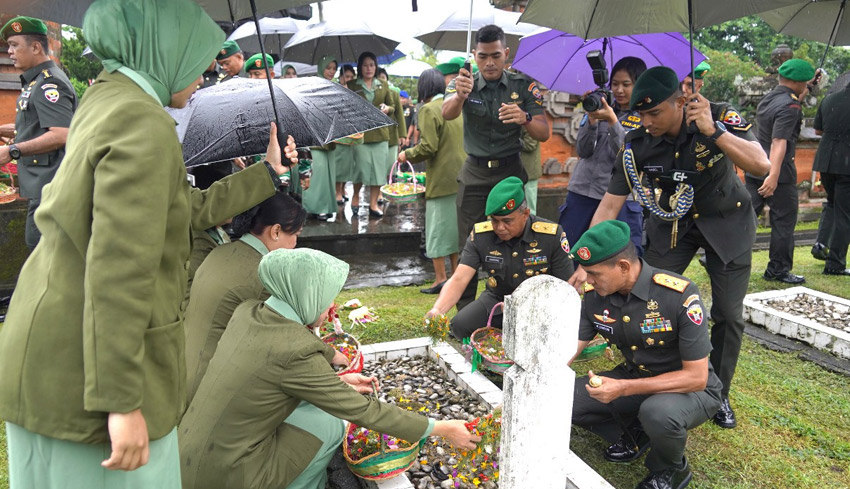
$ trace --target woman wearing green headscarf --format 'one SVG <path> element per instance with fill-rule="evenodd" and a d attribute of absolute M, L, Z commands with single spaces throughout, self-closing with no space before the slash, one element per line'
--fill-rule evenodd
<path fill-rule="evenodd" d="M 307 249 L 281 250 L 269 252 L 260 263 L 258 275 L 271 296 L 264 302 L 257 300 L 247 301 L 237 308 L 221 339 L 203 380 L 180 426 L 180 444 L 183 489 L 206 489 L 212 487 L 223 489 L 324 489 L 327 464 L 345 435 L 342 419 L 407 440 L 416 441 L 430 435 L 446 437 L 457 449 L 472 449 L 480 439 L 467 431 L 463 421 L 436 421 L 358 394 L 370 392 L 373 379 L 354 373 L 339 378 L 329 364 L 332 354 L 312 330 L 327 319 L 329 308 L 345 282 L 349 268 L 346 263 L 319 251 Z"/>
<path fill-rule="evenodd" d="M 310 188 L 303 192 L 303 203 L 304 207 L 312 217 L 322 219 L 330 218 L 337 210 L 335 182 L 336 178 L 335 143 L 331 143 L 325 146 L 311 148 L 312 160 L 312 176 Z M 335 57 L 329 55 L 322 58 L 318 64 L 318 75 L 331 82 L 335 75 L 338 63 Z"/>
<path fill-rule="evenodd" d="M 96 0 L 84 17 L 85 38 L 105 68 L 83 98 L 70 127 L 65 158 L 52 183 L 45 187 L 41 207 L 34 217 L 44 236 L 22 269 L 0 340 L 0 418 L 6 420 L 10 479 L 12 488 L 177 489 L 180 484 L 176 423 L 186 397 L 181 301 L 184 296 L 192 230 L 207 229 L 271 196 L 276 191 L 272 172 L 284 172 L 276 136 L 270 141 L 268 165 L 256 165 L 216 184 L 204 192 L 190 190 L 174 122 L 162 106 L 183 107 L 224 39 L 223 31 L 196 4 L 188 0 Z"/>

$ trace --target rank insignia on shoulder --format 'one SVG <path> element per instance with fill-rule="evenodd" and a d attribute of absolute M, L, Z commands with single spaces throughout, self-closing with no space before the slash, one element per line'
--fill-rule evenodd
<path fill-rule="evenodd" d="M 44 76 L 44 79 L 51 78 L 52 76 L 49 71 L 50 70 L 45 69 L 41 71 Z"/>
<path fill-rule="evenodd" d="M 539 221 L 532 223 L 531 230 L 539 233 L 546 234 L 555 235 L 557 232 L 557 228 L 558 224 L 554 223 Z"/>
<path fill-rule="evenodd" d="M 791 93 L 790 96 L 793 100 L 798 101 L 799 99 L 797 95 L 793 93 Z"/>
<path fill-rule="evenodd" d="M 493 231 L 493 229 L 492 222 L 488 221 L 477 223 L 474 226 L 474 231 L 476 234 L 486 232 Z"/>
<path fill-rule="evenodd" d="M 683 292 L 687 287 L 691 283 L 686 280 L 677 278 L 667 274 L 662 273 L 658 273 L 653 276 L 653 281 L 657 284 L 671 289 L 679 292 Z"/>

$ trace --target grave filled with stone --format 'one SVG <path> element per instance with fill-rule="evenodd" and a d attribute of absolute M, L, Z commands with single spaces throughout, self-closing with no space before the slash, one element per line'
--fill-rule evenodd
<path fill-rule="evenodd" d="M 762 303 L 776 310 L 816 321 L 822 325 L 845 331 L 850 333 L 850 307 L 809 294 L 801 294 L 794 296 L 763 300 Z"/>

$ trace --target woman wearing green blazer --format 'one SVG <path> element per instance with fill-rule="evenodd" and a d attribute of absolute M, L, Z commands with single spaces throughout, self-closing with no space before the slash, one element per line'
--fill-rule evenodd
<path fill-rule="evenodd" d="M 174 122 L 162 106 L 182 107 L 199 84 L 202 73 L 225 39 L 220 27 L 196 4 L 188 0 L 96 0 L 83 20 L 86 40 L 105 68 L 83 98 L 70 127 L 66 156 L 52 183 L 46 186 L 35 220 L 44 235 L 22 270 L 0 337 L 0 418 L 6 419 L 11 487 L 47 489 L 73 487 L 92 489 L 180 488 L 176 425 L 185 401 L 185 366 L 181 303 L 184 297 L 192 229 L 207 229 L 271 196 L 277 187 L 269 171 L 284 173 L 276 136 L 270 141 L 268 161 L 225 179 L 202 191 L 190 189 Z M 293 157 L 294 144 L 286 154 Z"/>
<path fill-rule="evenodd" d="M 348 276 L 348 264 L 321 252 L 304 248 L 292 250 L 281 249 L 271 252 L 262 259 L 259 269 L 260 279 L 272 296 L 265 301 L 250 300 L 237 308 L 221 339 L 203 380 L 180 426 L 180 446 L 183 489 L 324 489 L 327 464 L 344 437 L 343 419 L 413 442 L 430 435 L 446 437 L 457 449 L 472 449 L 480 438 L 469 434 L 462 421 L 436 421 L 359 394 L 369 392 L 376 379 L 354 374 L 338 377 L 330 365 L 331 351 L 312 331 L 328 318 L 328 310 Z"/>
<path fill-rule="evenodd" d="M 357 214 L 359 209 L 359 194 L 361 186 L 357 183 L 370 187 L 370 202 L 369 213 L 371 217 L 381 217 L 382 213 L 378 207 L 377 200 L 380 194 L 380 186 L 387 184 L 387 175 L 386 166 L 388 147 L 391 132 L 395 135 L 395 127 L 382 127 L 364 133 L 363 144 L 353 146 L 355 166 L 355 173 L 353 177 L 354 191 L 351 202 L 353 214 Z M 376 76 L 377 68 L 377 58 L 373 53 L 365 52 L 359 56 L 357 67 L 357 78 L 348 83 L 348 87 L 380 109 L 384 113 L 392 116 L 394 112 L 393 103 L 388 84 L 383 82 Z"/>
<path fill-rule="evenodd" d="M 337 212 L 336 192 L 335 185 L 337 172 L 335 159 L 336 143 L 331 143 L 325 146 L 311 148 L 312 162 L 312 176 L 309 189 L 303 192 L 303 206 L 311 216 L 324 220 L 330 218 L 332 214 Z M 318 76 L 332 82 L 336 72 L 338 63 L 334 56 L 324 56 L 318 64 Z"/>

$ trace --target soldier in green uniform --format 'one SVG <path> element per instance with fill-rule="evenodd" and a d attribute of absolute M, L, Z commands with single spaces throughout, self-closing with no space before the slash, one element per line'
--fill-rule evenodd
<path fill-rule="evenodd" d="M 744 327 L 743 299 L 748 287 L 756 223 L 749 195 L 736 173 L 736 166 L 750 173 L 763 175 L 770 168 L 766 155 L 750 131 L 751 125 L 729 104 L 713 104 L 697 93 L 690 101 L 681 94 L 678 76 L 667 67 L 654 67 L 644 72 L 637 80 L 631 98 L 631 109 L 639 111 L 643 126 L 626 134 L 624 149 L 620 151 L 610 184 L 592 220 L 592 224 L 616 218 L 632 188 L 638 200 L 651 214 L 645 225 L 648 244 L 644 258 L 650 265 L 677 273 L 684 272 L 699 248 L 705 249 L 712 292 L 711 316 L 715 322 L 711 335 L 712 345 L 711 362 L 723 384 L 723 402 L 713 421 L 723 428 L 734 428 L 736 422 L 728 397 L 740 349 Z M 585 280 L 580 266 L 579 271 L 570 281 L 575 287 Z"/>
<path fill-rule="evenodd" d="M 229 40 L 224 42 L 221 49 L 216 57 L 216 60 L 226 75 L 221 81 L 226 81 L 235 77 L 238 77 L 244 73 L 245 60 L 243 52 L 236 41 Z"/>
<path fill-rule="evenodd" d="M 625 361 L 611 371 L 575 380 L 572 422 L 601 436 L 612 444 L 604 451 L 604 457 L 611 462 L 628 462 L 640 456 L 648 448 L 652 448 L 644 463 L 651 472 L 636 489 L 680 489 L 687 486 L 692 476 L 684 453 L 688 431 L 704 423 L 720 407 L 721 383 L 708 359 L 712 349 L 698 288 L 686 278 L 651 266 L 637 256 L 628 224 L 610 219 L 593 226 L 574 245 L 574 258 L 587 272 L 588 284 L 581 310 L 577 356 L 598 333 L 620 349 Z"/>
<path fill-rule="evenodd" d="M 506 72 L 505 67 L 510 51 L 506 44 L 504 31 L 496 25 L 487 25 L 476 33 L 475 61 L 479 70 L 476 76 L 464 68 L 448 86 L 442 112 L 444 119 L 451 120 L 463 114 L 464 120 L 464 148 L 468 156 L 459 176 L 458 205 L 458 232 L 460 240 L 464 240 L 475 223 L 485 220 L 485 202 L 489 193 L 497 183 L 510 176 L 515 176 L 526 182 L 528 177 L 520 159 L 521 144 L 520 140 L 522 127 L 535 139 L 542 142 L 549 138 L 549 129 L 542 105 L 542 97 L 535 83 L 524 74 Z M 475 286 L 473 281 L 458 306 L 463 307 L 474 298 Z"/>
<path fill-rule="evenodd" d="M 445 285 L 433 307 L 425 316 L 430 317 L 446 314 L 457 302 L 469 283 L 475 284 L 479 267 L 488 273 L 486 289 L 479 298 L 458 312 L 451 322 L 451 333 L 458 339 L 468 338 L 475 329 L 485 326 L 492 308 L 510 294 L 526 279 L 541 274 L 548 274 L 566 281 L 573 272 L 574 268 L 568 254 L 570 248 L 565 233 L 559 225 L 530 214 L 525 199 L 522 180 L 517 177 L 508 177 L 496 185 L 490 193 L 486 202 L 486 213 L 491 220 L 477 223 L 465 242 L 457 270 Z M 492 326 L 501 327 L 502 315 L 496 314 Z"/>
<path fill-rule="evenodd" d="M 263 61 L 263 57 L 261 53 L 258 53 L 248 58 L 245 64 L 245 69 L 249 78 L 256 79 L 267 79 L 265 68 L 268 66 L 271 78 L 275 78 L 275 73 L 273 69 L 274 62 L 272 56 L 268 54 L 265 55 L 265 64 Z"/>
<path fill-rule="evenodd" d="M 16 68 L 24 71 L 20 77 L 22 88 L 16 104 L 16 116 L 14 125 L 9 124 L 0 128 L 0 136 L 14 139 L 14 143 L 0 147 L 0 166 L 17 159 L 21 197 L 29 198 L 25 232 L 25 241 L 30 250 L 34 249 L 41 235 L 34 221 L 34 214 L 40 203 L 42 188 L 52 180 L 65 154 L 65 145 L 72 117 L 77 105 L 76 94 L 66 75 L 48 56 L 47 26 L 41 20 L 22 16 L 12 19 L 0 30 L 0 34 L 9 46 L 9 52 Z"/>

